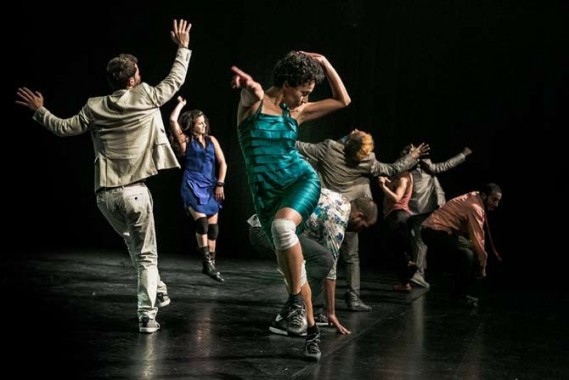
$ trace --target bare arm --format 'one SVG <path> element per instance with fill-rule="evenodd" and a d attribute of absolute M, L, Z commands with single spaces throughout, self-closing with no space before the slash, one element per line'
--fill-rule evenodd
<path fill-rule="evenodd" d="M 333 97 L 314 102 L 309 102 L 302 107 L 302 109 L 297 118 L 299 124 L 308 121 L 316 119 L 335 111 L 346 107 L 351 103 L 351 99 L 341 78 L 327 58 L 320 54 L 301 51 L 301 53 L 308 55 L 321 64 L 332 91 L 332 96 Z"/>
<path fill-rule="evenodd" d="M 224 184 L 227 171 L 227 164 L 222 150 L 218 141 L 215 137 L 211 136 L 210 137 L 214 145 L 216 161 L 218 165 L 218 177 L 215 192 L 216 199 L 221 200 L 225 199 L 224 192 Z"/>
<path fill-rule="evenodd" d="M 409 178 L 409 173 L 407 172 L 393 182 L 394 187 L 392 191 L 388 185 L 389 181 L 386 177 L 378 177 L 379 186 L 386 196 L 393 201 L 396 202 L 400 201 L 405 193 L 410 183 Z"/>
<path fill-rule="evenodd" d="M 177 99 L 178 102 L 173 110 L 170 115 L 169 120 L 169 124 L 172 135 L 174 138 L 176 143 L 179 145 L 181 154 L 184 155 L 186 151 L 187 136 L 183 132 L 181 127 L 178 122 L 179 116 L 183 108 L 186 104 L 186 100 L 179 95 Z"/>
<path fill-rule="evenodd" d="M 325 284 L 325 292 L 327 307 L 327 316 L 330 323 L 337 329 L 338 333 L 343 334 L 349 334 L 352 332 L 342 325 L 338 319 L 335 313 L 335 298 L 336 280 L 326 279 Z"/>
<path fill-rule="evenodd" d="M 232 88 L 242 88 L 237 117 L 238 121 L 238 125 L 257 110 L 264 96 L 264 91 L 262 87 L 258 82 L 254 81 L 251 76 L 235 66 L 231 66 L 231 70 L 234 74 L 231 83 Z"/>

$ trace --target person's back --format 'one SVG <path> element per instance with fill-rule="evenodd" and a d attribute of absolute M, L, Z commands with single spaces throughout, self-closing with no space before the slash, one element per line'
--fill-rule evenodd
<path fill-rule="evenodd" d="M 452 300 L 461 306 L 476 307 L 478 302 L 467 294 L 475 278 L 481 278 L 485 276 L 488 255 L 485 249 L 485 239 L 484 226 L 486 218 L 486 212 L 497 208 L 502 198 L 502 189 L 494 183 L 488 183 L 479 191 L 474 191 L 455 197 L 433 212 L 422 224 L 422 236 L 430 251 L 452 264 L 455 274 L 455 283 L 451 294 Z"/>
<path fill-rule="evenodd" d="M 445 194 L 437 177 L 424 169 L 419 163 L 411 172 L 414 183 L 414 189 L 409 204 L 410 208 L 414 213 L 419 214 L 431 212 L 443 204 L 446 200 Z"/>
<path fill-rule="evenodd" d="M 428 145 L 422 144 L 404 157 L 391 164 L 380 163 L 373 152 L 374 142 L 370 134 L 356 129 L 338 141 L 328 140 L 315 144 L 297 141 L 296 145 L 301 154 L 315 167 L 321 180 L 322 187 L 339 193 L 345 196 L 350 200 L 360 197 L 372 198 L 370 183 L 370 177 L 377 176 L 381 174 L 391 176 L 410 168 L 416 163 L 416 159 L 428 151 Z M 348 288 L 344 296 L 349 310 L 356 311 L 372 311 L 371 306 L 367 305 L 360 297 L 360 275 L 359 242 L 357 233 L 347 231 L 341 251 L 341 256 L 346 268 L 346 276 L 348 284 Z"/>
<path fill-rule="evenodd" d="M 169 100 L 184 82 L 191 54 L 188 48 L 190 24 L 183 20 L 174 20 L 170 37 L 178 47 L 176 58 L 168 76 L 155 87 L 142 83 L 137 58 L 129 54 L 121 54 L 109 61 L 106 72 L 108 81 L 113 91 L 112 95 L 90 98 L 82 109 L 74 116 L 65 119 L 57 117 L 45 108 L 42 93 L 19 87 L 17 103 L 34 111 L 33 119 L 57 136 L 73 136 L 90 132 L 93 140 L 95 157 L 95 189 L 97 206 L 108 222 L 124 240 L 137 274 L 137 313 L 140 332 L 151 333 L 160 329 L 160 324 L 155 320 L 159 307 L 167 306 L 170 302 L 165 283 L 161 281 L 157 263 L 158 257 L 152 195 L 143 180 L 157 174 L 159 170 L 180 167 L 166 136 L 159 107 Z"/>
<path fill-rule="evenodd" d="M 466 157 L 473 152 L 468 148 L 464 148 L 462 152 L 445 161 L 434 163 L 428 158 L 424 158 L 420 159 L 417 165 L 411 171 L 414 182 L 414 186 L 412 196 L 409 203 L 410 208 L 414 214 L 422 214 L 431 212 L 445 203 L 446 201 L 445 193 L 437 176 L 442 173 L 447 171 L 465 162 Z"/>
<path fill-rule="evenodd" d="M 345 196 L 350 200 L 360 197 L 372 197 L 370 186 L 370 176 L 372 169 L 372 165 L 375 160 L 375 154 L 372 153 L 362 160 L 357 162 L 350 163 L 345 160 L 345 146 L 343 143 L 329 139 L 324 142 L 326 146 L 323 157 L 318 162 L 317 167 L 317 171 L 320 175 L 322 187 L 328 189 L 338 192 Z"/>

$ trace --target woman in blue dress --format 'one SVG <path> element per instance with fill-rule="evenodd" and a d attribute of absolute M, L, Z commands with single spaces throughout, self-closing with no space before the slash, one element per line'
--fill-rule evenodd
<path fill-rule="evenodd" d="M 276 321 L 284 324 L 289 335 L 306 335 L 304 356 L 313 360 L 320 360 L 319 340 L 320 335 L 313 318 L 310 289 L 306 279 L 302 251 L 297 235 L 303 230 L 303 225 L 316 206 L 320 195 L 320 184 L 317 173 L 295 148 L 299 125 L 348 106 L 351 100 L 341 78 L 328 60 L 322 54 L 292 51 L 274 65 L 272 85 L 266 90 L 248 74 L 233 65 L 232 88 L 242 88 L 237 117 L 239 141 L 246 165 L 249 185 L 256 211 L 262 226 L 274 245 L 280 271 L 284 276 L 289 294 L 289 298 L 280 314 L 282 320 Z M 311 103 L 308 98 L 318 83 L 327 78 L 333 96 Z"/>
<path fill-rule="evenodd" d="M 183 159 L 184 172 L 180 190 L 185 210 L 193 219 L 195 223 L 195 233 L 198 249 L 203 257 L 203 273 L 220 282 L 224 281 L 220 273 L 216 270 L 215 261 L 216 241 L 219 233 L 218 220 L 218 215 L 224 195 L 224 182 L 227 170 L 227 166 L 223 152 L 217 139 L 209 134 L 209 120 L 201 110 L 192 110 L 179 114 L 187 102 L 182 97 L 178 97 L 178 103 L 170 115 L 169 122 L 175 146 L 179 154 Z"/>

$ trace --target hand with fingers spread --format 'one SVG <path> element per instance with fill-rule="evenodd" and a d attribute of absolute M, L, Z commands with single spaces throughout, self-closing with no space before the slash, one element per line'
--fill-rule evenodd
<path fill-rule="evenodd" d="M 352 334 L 350 333 L 352 332 L 342 325 L 338 319 L 335 314 L 330 314 L 327 316 L 330 325 L 335 327 L 336 328 L 338 333 L 343 335 Z"/>
<path fill-rule="evenodd" d="M 416 147 L 413 145 L 411 145 L 410 154 L 414 159 L 418 159 L 427 156 L 429 153 L 430 149 L 429 145 L 425 143 L 421 143 L 420 145 Z"/>
<path fill-rule="evenodd" d="M 231 69 L 234 75 L 231 82 L 231 88 L 235 89 L 240 88 L 249 88 L 252 84 L 256 83 L 251 76 L 240 69 L 236 66 L 232 66 Z"/>
<path fill-rule="evenodd" d="M 182 19 L 178 20 L 173 20 L 173 29 L 171 32 L 171 37 L 174 43 L 176 43 L 179 47 L 188 48 L 190 40 L 190 31 L 192 24 L 185 20 Z"/>
<path fill-rule="evenodd" d="M 17 96 L 19 100 L 16 100 L 16 104 L 18 104 L 26 107 L 33 111 L 35 111 L 40 108 L 44 107 L 44 100 L 43 96 L 40 92 L 31 90 L 26 87 L 22 87 L 17 89 Z"/>

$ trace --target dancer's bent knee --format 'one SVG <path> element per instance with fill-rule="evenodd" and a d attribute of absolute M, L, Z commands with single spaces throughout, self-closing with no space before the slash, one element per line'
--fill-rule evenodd
<path fill-rule="evenodd" d="M 296 234 L 296 226 L 294 222 L 290 220 L 286 219 L 276 219 L 272 222 L 271 229 L 273 240 L 274 245 L 277 250 L 285 250 L 290 248 L 298 244 L 299 240 Z"/>

